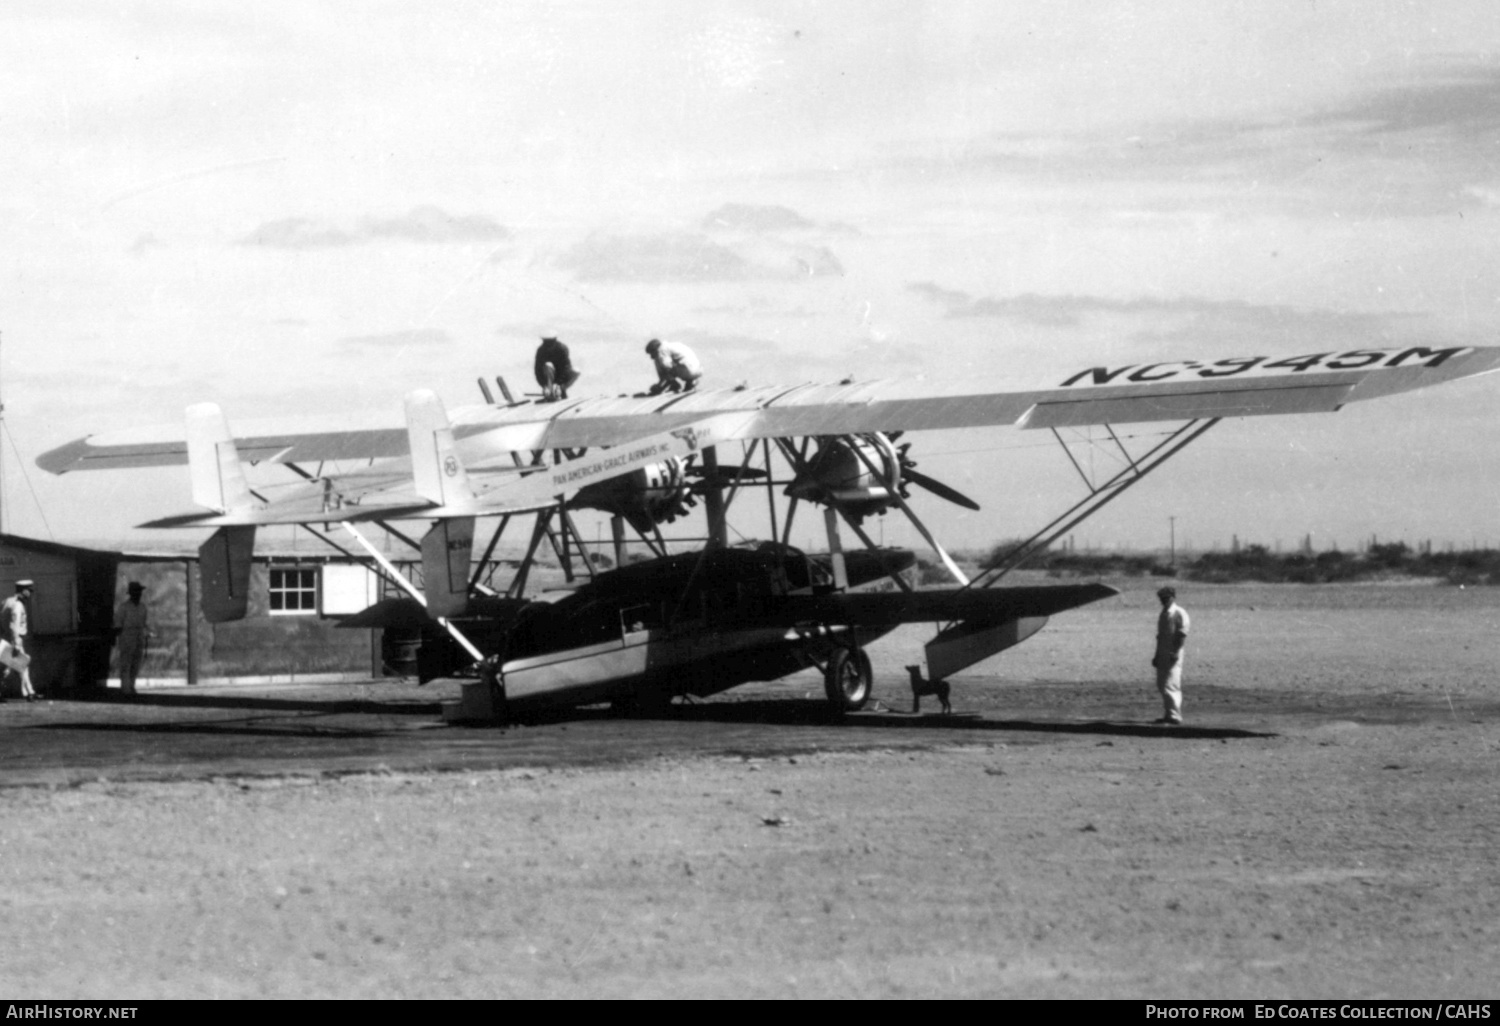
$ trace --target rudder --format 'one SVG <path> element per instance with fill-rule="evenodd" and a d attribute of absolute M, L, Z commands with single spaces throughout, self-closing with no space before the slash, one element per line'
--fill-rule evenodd
<path fill-rule="evenodd" d="M 233 438 L 221 409 L 215 403 L 200 403 L 186 409 L 186 437 L 194 503 L 221 514 L 249 509 L 254 503 Z"/>

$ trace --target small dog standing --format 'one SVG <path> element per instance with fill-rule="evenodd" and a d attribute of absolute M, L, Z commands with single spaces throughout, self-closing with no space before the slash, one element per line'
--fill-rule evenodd
<path fill-rule="evenodd" d="M 947 714 L 952 711 L 949 699 L 950 689 L 948 682 L 941 680 L 928 681 L 923 679 L 920 665 L 906 666 L 910 676 L 910 684 L 913 694 L 913 714 L 920 712 L 920 698 L 925 695 L 935 695 L 942 705 L 942 713 Z"/>

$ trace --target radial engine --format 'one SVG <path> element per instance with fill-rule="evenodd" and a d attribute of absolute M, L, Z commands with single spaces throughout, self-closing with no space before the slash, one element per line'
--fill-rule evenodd
<path fill-rule="evenodd" d="M 979 510 L 978 504 L 953 488 L 917 471 L 915 461 L 908 456 L 909 444 L 895 445 L 893 437 L 880 433 L 859 436 L 836 436 L 819 438 L 817 448 L 785 491 L 787 495 L 799 499 L 837 507 L 857 522 L 872 514 L 882 514 L 909 497 L 908 485 L 915 484 L 949 501 L 973 510 Z"/>
<path fill-rule="evenodd" d="M 649 533 L 657 524 L 674 521 L 696 504 L 686 458 L 672 458 L 620 477 L 589 485 L 579 490 L 568 504 L 571 508 L 587 508 L 622 517 L 640 532 Z"/>

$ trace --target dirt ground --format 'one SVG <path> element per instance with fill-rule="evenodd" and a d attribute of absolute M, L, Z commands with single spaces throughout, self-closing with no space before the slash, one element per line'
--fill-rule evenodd
<path fill-rule="evenodd" d="M 389 684 L 292 688 L 163 689 L 138 701 L 0 705 L 0 993 L 8 998 L 665 996 L 862 997 L 1493 997 L 1500 981 L 1500 589 L 1182 587 L 1194 624 L 1187 673 L 1187 727 L 1162 729 L 1148 663 L 1155 617 L 1149 582 L 1132 582 L 1126 596 L 1057 618 L 1045 632 L 954 683 L 955 716 L 909 715 L 900 666 L 918 654 L 923 632 L 907 628 L 874 647 L 881 703 L 838 724 L 803 699 L 821 689 L 811 676 L 739 691 L 660 720 L 615 720 L 591 711 L 502 730 L 438 726 L 436 690 Z"/>

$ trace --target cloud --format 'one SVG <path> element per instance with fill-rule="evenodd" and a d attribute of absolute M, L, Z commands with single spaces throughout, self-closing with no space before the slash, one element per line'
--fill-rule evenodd
<path fill-rule="evenodd" d="M 1466 193 L 1478 199 L 1484 206 L 1491 207 L 1500 206 L 1500 186 L 1492 185 L 1471 185 L 1464 188 Z"/>
<path fill-rule="evenodd" d="M 265 223 L 239 241 L 244 245 L 289 249 L 305 249 L 347 245 L 357 241 L 352 234 L 323 223 L 300 218 L 289 218 Z"/>
<path fill-rule="evenodd" d="M 243 245 L 290 249 L 324 248 L 368 243 L 379 239 L 439 244 L 497 243 L 509 239 L 512 233 L 497 221 L 482 215 L 451 215 L 437 207 L 428 205 L 414 208 L 405 215 L 392 218 L 365 218 L 352 227 L 344 227 L 323 221 L 301 218 L 288 218 L 265 223 L 240 240 Z"/>
<path fill-rule="evenodd" d="M 932 282 L 909 283 L 907 290 L 932 300 L 937 303 L 951 308 L 960 306 L 972 302 L 972 297 L 966 292 L 944 288 Z"/>
<path fill-rule="evenodd" d="M 843 274 L 843 266 L 827 247 L 787 243 L 766 239 L 749 240 L 732 246 L 721 244 L 700 233 L 675 232 L 655 234 L 619 235 L 594 234 L 576 245 L 559 259 L 559 264 L 585 281 L 678 282 L 721 282 L 767 280 L 793 280 Z"/>
<path fill-rule="evenodd" d="M 1057 185 L 1129 186 L 1132 204 L 1146 210 L 1176 211 L 1211 206 L 1216 209 L 1250 207 L 1294 214 L 1317 214 L 1353 208 L 1368 216 L 1421 216 L 1482 207 L 1486 198 L 1470 186 L 1493 178 L 1493 141 L 1500 128 L 1500 67 L 1495 60 L 1434 60 L 1409 68 L 1406 81 L 1348 92 L 1311 107 L 1233 116 L 1112 124 L 1108 131 L 1006 132 L 968 139 L 939 153 L 910 152 L 893 155 L 885 165 L 917 179 L 1002 179 L 1035 183 L 1071 204 L 1078 200 Z"/>
<path fill-rule="evenodd" d="M 931 283 L 915 283 L 907 289 L 931 299 L 946 309 L 947 318 L 989 318 L 1010 320 L 1035 326 L 1066 327 L 1079 325 L 1087 316 L 1101 314 L 1122 314 L 1181 313 L 1188 308 L 1200 313 L 1206 308 L 1243 308 L 1249 304 L 1232 301 L 1134 299 L 1120 300 L 1092 296 L 1023 294 L 1006 297 L 975 297 L 963 291 L 946 289 Z"/>
<path fill-rule="evenodd" d="M 702 226 L 704 230 L 711 231 L 722 229 L 759 232 L 772 232 L 809 229 L 816 227 L 814 223 L 786 206 L 728 203 L 717 208 L 705 217 Z"/>
<path fill-rule="evenodd" d="M 786 206 L 739 203 L 726 203 L 705 215 L 700 227 L 705 231 L 717 233 L 737 233 L 763 235 L 782 233 L 808 233 L 815 232 L 824 237 L 832 236 L 847 237 L 862 235 L 859 229 L 843 221 L 815 221 Z"/>
<path fill-rule="evenodd" d="M 1434 61 L 1419 70 L 1419 81 L 1377 90 L 1340 106 L 1304 119 L 1305 124 L 1358 124 L 1369 135 L 1384 135 L 1435 130 L 1471 138 L 1488 146 L 1492 137 L 1477 138 L 1475 133 L 1489 133 L 1500 127 L 1500 69 L 1491 62 Z"/>
<path fill-rule="evenodd" d="M 392 350 L 425 349 L 450 345 L 453 339 L 447 332 L 437 329 L 413 329 L 372 335 L 345 337 L 337 340 L 340 350 L 350 353 L 388 352 Z"/>
<path fill-rule="evenodd" d="M 1004 320 L 1035 329 L 1062 329 L 1090 335 L 1104 331 L 1108 336 L 1130 344 L 1184 343 L 1197 349 L 1220 348 L 1230 343 L 1247 352 L 1258 347 L 1268 352 L 1305 351 L 1335 351 L 1364 347 L 1386 347 L 1418 342 L 1432 344 L 1454 336 L 1452 330 L 1437 327 L 1424 316 L 1404 313 L 1371 313 L 1190 297 L 1118 299 L 1100 296 L 1023 294 L 1005 297 L 978 297 L 925 282 L 909 285 L 907 290 L 928 297 L 945 308 L 947 318 Z"/>
<path fill-rule="evenodd" d="M 748 295 L 738 302 L 693 307 L 690 312 L 695 316 L 729 316 L 739 318 L 747 316 L 770 319 L 792 319 L 803 321 L 819 316 L 819 312 L 811 307 L 799 306 L 773 300 L 761 295 Z"/>
<path fill-rule="evenodd" d="M 685 233 L 669 233 L 654 235 L 593 235 L 577 244 L 558 261 L 583 281 L 733 281 L 753 277 L 749 264 L 736 253 L 702 235 Z"/>
<path fill-rule="evenodd" d="M 429 243 L 499 242 L 510 238 L 511 234 L 504 226 L 483 215 L 450 215 L 435 206 L 423 206 L 414 209 L 403 217 L 390 219 L 367 219 L 362 225 L 363 232 L 371 238 L 392 238 Z"/>
<path fill-rule="evenodd" d="M 133 255 L 139 255 L 150 250 L 164 248 L 162 241 L 152 233 L 146 233 L 138 236 L 133 244 L 129 247 L 128 252 Z"/>

